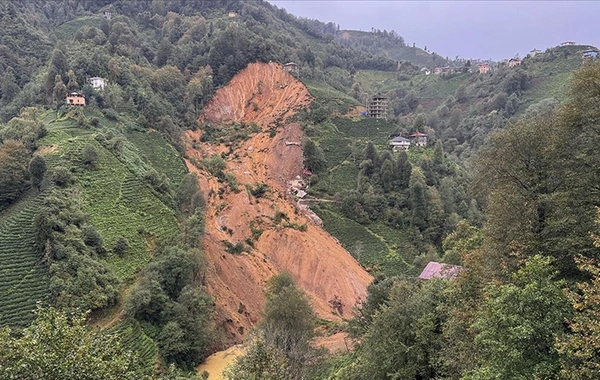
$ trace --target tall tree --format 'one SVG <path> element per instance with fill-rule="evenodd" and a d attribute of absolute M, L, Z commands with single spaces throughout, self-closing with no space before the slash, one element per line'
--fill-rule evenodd
<path fill-rule="evenodd" d="M 551 267 L 551 259 L 536 255 L 529 260 L 513 277 L 513 282 L 505 285 L 492 284 L 488 287 L 486 301 L 472 327 L 478 331 L 475 342 L 481 353 L 481 366 L 468 378 L 475 379 L 547 379 L 556 378 L 560 370 L 559 354 L 555 346 L 555 338 L 564 332 L 564 321 L 569 315 L 571 309 L 560 282 L 556 280 L 557 271 Z"/>
<path fill-rule="evenodd" d="M 26 147 L 20 142 L 12 140 L 7 140 L 0 148 L 0 205 L 9 203 L 18 197 L 27 188 L 27 178 L 28 172 L 27 167 L 30 155 Z"/>
<path fill-rule="evenodd" d="M 56 74 L 55 79 L 55 83 L 53 88 L 52 97 L 54 104 L 57 105 L 65 101 L 65 97 L 67 93 L 67 88 L 64 83 L 60 75 L 61 74 Z"/>
<path fill-rule="evenodd" d="M 39 191 L 47 168 L 45 159 L 40 155 L 36 155 L 30 160 L 28 169 L 31 180 L 32 186 L 36 187 Z"/>
<path fill-rule="evenodd" d="M 251 345 L 247 354 L 238 359 L 233 368 L 228 375 L 230 379 L 257 379 L 261 378 L 278 379 L 299 379 L 303 378 L 307 365 L 312 362 L 315 356 L 315 351 L 310 344 L 310 340 L 314 335 L 315 317 L 307 297 L 303 292 L 296 287 L 290 275 L 286 274 L 279 274 L 268 280 L 264 318 L 260 326 L 259 334 Z"/>

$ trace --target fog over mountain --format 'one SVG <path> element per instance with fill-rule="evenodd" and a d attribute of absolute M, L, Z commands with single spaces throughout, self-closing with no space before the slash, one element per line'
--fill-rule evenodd
<path fill-rule="evenodd" d="M 523 56 L 535 48 L 543 50 L 566 41 L 574 41 L 580 44 L 600 45 L 596 16 L 600 10 L 600 2 L 586 1 L 492 1 L 488 2 L 460 1 L 308 1 L 275 0 L 270 2 L 298 16 L 336 23 L 343 29 L 371 30 L 371 28 L 394 30 L 405 38 L 407 44 L 427 48 L 444 56 L 454 57 L 492 59 L 496 60 L 513 57 L 517 53 Z"/>

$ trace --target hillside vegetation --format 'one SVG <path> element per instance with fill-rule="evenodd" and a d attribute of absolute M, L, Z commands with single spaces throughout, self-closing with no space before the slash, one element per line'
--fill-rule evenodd
<path fill-rule="evenodd" d="M 92 378 L 186 378 L 210 354 L 242 340 L 249 345 L 229 376 L 283 378 L 402 379 L 591 379 L 597 377 L 598 203 L 598 62 L 581 62 L 585 45 L 559 46 L 523 59 L 518 67 L 493 62 L 491 73 L 479 74 L 477 61 L 450 60 L 408 44 L 395 31 L 347 31 L 334 24 L 296 17 L 264 1 L 218 0 L 14 1 L 0 3 L 0 268 L 0 372 L 7 378 L 54 376 L 55 371 L 97 368 Z M 416 278 L 430 260 L 458 266 L 456 279 L 420 281 Z M 362 114 L 374 94 L 388 98 L 387 118 L 368 118 Z M 393 152 L 389 139 L 427 133 L 427 143 Z M 68 92 L 79 92 L 86 100 L 84 108 L 64 104 Z M 104 77 L 106 86 L 92 88 L 90 77 Z M 286 73 L 283 64 L 296 63 L 298 69 Z M 315 347 L 339 348 L 328 355 Z M 435 74 L 434 67 L 446 67 L 444 74 Z"/>

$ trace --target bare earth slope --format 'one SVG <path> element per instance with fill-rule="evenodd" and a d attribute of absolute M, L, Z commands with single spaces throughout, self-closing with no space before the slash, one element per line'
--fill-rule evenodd
<path fill-rule="evenodd" d="M 189 169 L 200 174 L 202 188 L 207 198 L 206 231 L 203 247 L 210 263 L 206 281 L 209 291 L 215 298 L 220 319 L 229 333 L 229 342 L 240 342 L 253 324 L 259 320 L 264 301 L 264 287 L 266 280 L 274 274 L 286 271 L 294 277 L 298 285 L 310 296 L 316 313 L 324 319 L 335 320 L 350 316 L 351 308 L 366 295 L 366 288 L 372 278 L 343 248 L 338 242 L 317 225 L 311 223 L 306 210 L 300 210 L 287 188 L 288 181 L 302 173 L 302 147 L 295 144 L 302 141 L 303 133 L 298 124 L 285 121 L 297 111 L 309 105 L 312 98 L 303 84 L 274 63 L 254 63 L 234 77 L 226 87 L 220 89 L 200 117 L 200 123 L 229 129 L 233 122 L 256 123 L 261 130 L 249 138 L 233 144 L 201 143 L 202 130 L 190 131 L 186 134 L 188 165 Z M 193 164 L 213 155 L 222 153 L 228 166 L 224 172 L 234 174 L 241 191 L 235 192 L 225 183 Z M 244 185 L 254 186 L 258 183 L 266 183 L 269 189 L 262 198 L 253 197 Z M 227 253 L 225 244 L 245 243 L 247 253 L 236 254 Z M 334 309 L 329 302 L 339 298 L 343 307 Z"/>

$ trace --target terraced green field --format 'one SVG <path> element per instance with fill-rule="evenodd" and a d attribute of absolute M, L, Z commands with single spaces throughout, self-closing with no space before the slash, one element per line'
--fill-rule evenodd
<path fill-rule="evenodd" d="M 124 349 L 133 351 L 139 355 L 144 364 L 144 368 L 148 369 L 148 375 L 151 375 L 152 369 L 156 367 L 158 351 L 156 343 L 144 333 L 140 325 L 136 320 L 130 319 L 126 319 L 111 329 L 112 332 L 117 333 L 120 337 L 124 347 Z"/>
<path fill-rule="evenodd" d="M 119 160 L 117 154 L 105 148 L 95 140 L 96 130 L 78 128 L 71 119 L 48 124 L 48 135 L 39 142 L 43 145 L 56 145 L 56 149 L 45 156 L 50 170 L 60 162 L 65 166 L 74 168 L 74 177 L 82 193 L 83 202 L 82 207 L 83 211 L 90 216 L 90 222 L 97 228 L 104 240 L 104 246 L 109 252 L 106 260 L 113 268 L 118 277 L 126 281 L 133 279 L 138 270 L 152 259 L 152 247 L 156 242 L 168 240 L 177 236 L 179 229 L 175 211 L 163 202 L 157 192 L 132 169 L 133 162 L 137 160 L 141 164 L 143 160 L 136 156 L 136 148 L 132 143 Z M 171 176 L 183 175 L 183 162 L 172 160 L 174 153 L 166 158 L 158 148 L 161 140 L 155 137 L 149 149 L 157 151 L 153 159 L 148 158 L 147 166 L 156 162 L 167 167 L 171 160 L 180 166 L 170 170 Z M 81 152 L 86 145 L 92 146 L 98 154 L 98 160 L 95 169 L 88 169 L 79 163 Z M 122 235 L 128 240 L 130 247 L 122 257 L 112 253 L 111 249 Z M 142 171 L 146 168 L 140 166 L 138 171 Z M 165 150 L 173 149 L 168 144 Z"/>
<path fill-rule="evenodd" d="M 147 132 L 132 132 L 127 134 L 128 140 L 132 142 L 138 150 L 138 154 L 146 161 L 150 163 L 158 172 L 165 174 L 174 188 L 178 187 L 182 179 L 187 173 L 187 169 L 183 160 L 175 148 L 171 145 L 156 131 L 151 131 Z"/>
<path fill-rule="evenodd" d="M 31 193 L 24 198 L 13 207 L 6 210 L 0 215 L 0 326 L 26 326 L 33 320 L 37 302 L 48 300 L 49 277 L 41 262 L 41 258 L 35 247 L 35 223 L 36 212 L 41 205 L 42 195 Z"/>

